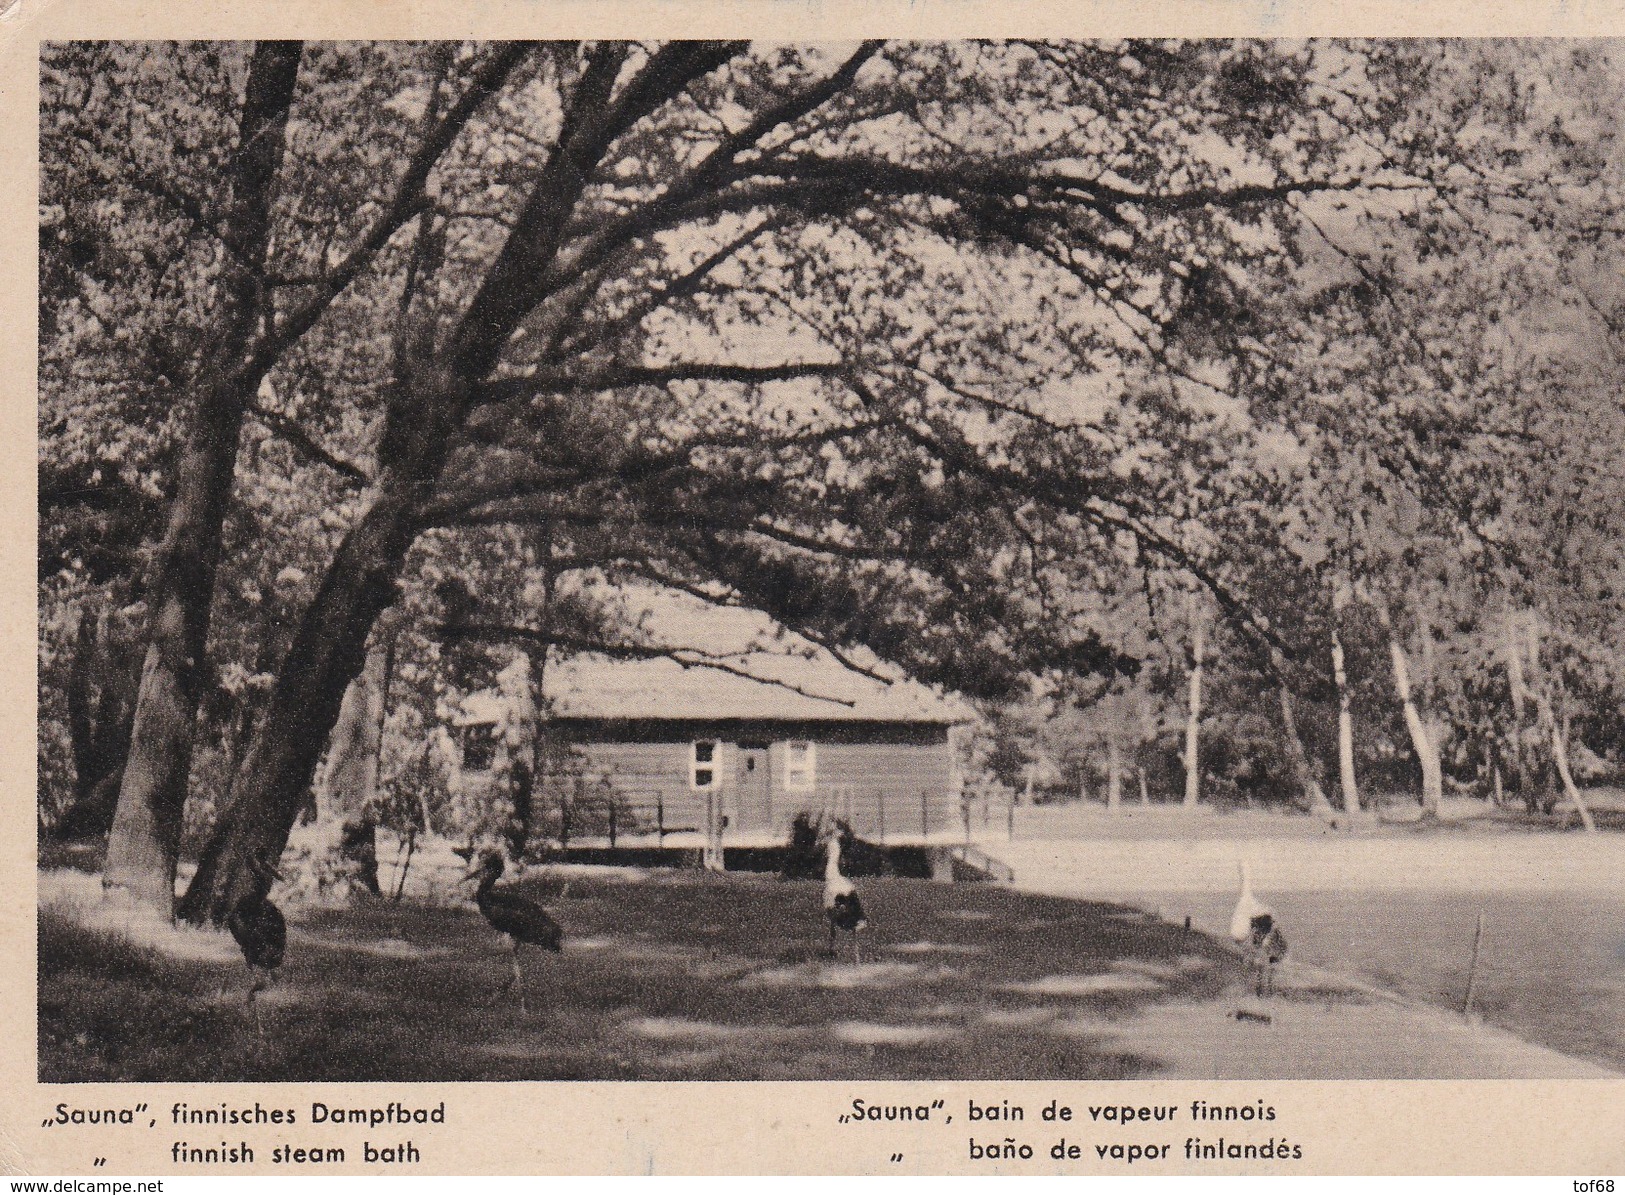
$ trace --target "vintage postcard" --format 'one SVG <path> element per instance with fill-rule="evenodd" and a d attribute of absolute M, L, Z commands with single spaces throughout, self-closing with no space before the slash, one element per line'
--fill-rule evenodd
<path fill-rule="evenodd" d="M 9 0 L 0 12 L 5 360 L 5 1036 L 0 1167 L 18 1176 L 535 1174 L 1544 1175 L 1610 1184 L 1625 1172 L 1625 533 L 1625 21 L 1572 6 L 654 4 L 165 5 Z"/>

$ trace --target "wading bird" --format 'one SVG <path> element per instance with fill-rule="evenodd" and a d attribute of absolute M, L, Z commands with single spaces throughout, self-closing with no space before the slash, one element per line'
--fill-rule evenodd
<path fill-rule="evenodd" d="M 852 881 L 840 873 L 840 832 L 833 827 L 826 836 L 826 867 L 823 903 L 829 929 L 829 955 L 835 955 L 836 930 L 848 931 L 852 936 L 855 963 L 861 963 L 861 949 L 858 934 L 870 925 Z"/>
<path fill-rule="evenodd" d="M 257 993 L 270 985 L 284 958 L 286 943 L 286 924 L 282 913 L 268 897 L 273 881 L 281 878 L 267 851 L 259 851 L 250 857 L 248 865 L 254 881 L 254 888 L 237 902 L 227 920 L 227 927 L 241 949 L 253 977 L 245 1001 L 253 1008 L 257 1030 L 263 1035 L 263 1027 L 256 999 Z"/>
<path fill-rule="evenodd" d="M 1239 864 L 1241 880 L 1241 892 L 1231 920 L 1230 935 L 1242 949 L 1243 956 L 1256 975 L 1256 993 L 1260 996 L 1273 993 L 1275 969 L 1287 955 L 1287 943 L 1274 910 L 1254 897 L 1251 890 L 1249 868 L 1245 861 Z"/>
<path fill-rule="evenodd" d="M 562 948 L 562 929 L 539 904 L 513 891 L 493 887 L 506 868 L 501 852 L 493 850 L 484 853 L 478 866 L 465 874 L 464 880 L 480 877 L 475 899 L 482 915 L 491 926 L 509 938 L 512 952 L 512 976 L 508 984 L 518 990 L 520 1011 L 527 1011 L 523 988 L 523 978 L 519 962 L 519 948 L 522 943 L 559 953 Z"/>

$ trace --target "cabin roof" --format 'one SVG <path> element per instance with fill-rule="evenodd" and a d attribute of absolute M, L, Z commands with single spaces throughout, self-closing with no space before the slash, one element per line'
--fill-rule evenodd
<path fill-rule="evenodd" d="M 830 657 L 809 659 L 757 652 L 743 657 L 728 657 L 723 668 L 669 659 L 613 660 L 585 655 L 549 665 L 543 686 L 554 717 L 611 720 L 704 719 L 727 720 L 896 722 L 950 724 L 968 720 L 970 712 L 962 703 L 901 676 L 884 681 L 851 671 Z"/>
<path fill-rule="evenodd" d="M 847 656 L 858 668 L 849 667 L 828 651 L 788 631 L 758 611 L 705 605 L 680 595 L 632 593 L 627 604 L 635 612 L 644 648 L 670 653 L 649 658 L 621 658 L 585 653 L 548 661 L 541 688 L 554 717 L 593 720 L 676 720 L 885 722 L 946 725 L 971 721 L 976 714 L 958 695 L 942 693 L 907 677 L 901 670 L 861 650 Z M 462 722 L 499 719 L 500 697 L 472 693 L 464 700 Z"/>

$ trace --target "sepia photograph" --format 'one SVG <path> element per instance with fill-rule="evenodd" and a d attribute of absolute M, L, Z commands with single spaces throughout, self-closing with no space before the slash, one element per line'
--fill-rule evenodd
<path fill-rule="evenodd" d="M 399 1084 L 558 1081 L 842 1081 L 842 1123 L 970 1116 L 995 1148 L 1037 1104 L 868 1098 L 879 1081 L 1625 1079 L 1625 152 L 1625 43 L 1598 38 L 1008 39 L 967 40 L 42 40 L 38 48 L 36 1074 L 38 1084 L 386 1083 L 427 1124 L 440 1096 Z M 1242 1158 L 1223 1142 L 1276 1116 L 1234 1084 L 1211 1102 L 1135 1100 L 1169 1161 Z M 190 1088 L 195 1124 L 214 1124 L 215 1088 Z"/>

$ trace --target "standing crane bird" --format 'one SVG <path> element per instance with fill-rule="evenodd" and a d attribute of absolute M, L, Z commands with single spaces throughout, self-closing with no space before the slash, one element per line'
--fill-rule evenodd
<path fill-rule="evenodd" d="M 832 957 L 836 952 L 835 944 L 837 929 L 852 934 L 855 965 L 861 963 L 860 932 L 868 928 L 869 924 L 854 884 L 840 872 L 840 832 L 832 827 L 826 838 L 826 866 L 823 905 L 829 928 L 829 953 Z"/>
<path fill-rule="evenodd" d="M 1287 943 L 1274 910 L 1253 896 L 1248 865 L 1243 860 L 1240 864 L 1241 890 L 1231 921 L 1230 935 L 1242 949 L 1243 956 L 1256 975 L 1256 995 L 1273 994 L 1275 970 L 1287 955 Z"/>
<path fill-rule="evenodd" d="M 281 878 L 267 850 L 250 855 L 248 866 L 255 884 L 250 892 L 237 901 L 227 920 L 227 927 L 239 946 L 253 978 L 246 997 L 247 1004 L 254 1010 L 256 1029 L 263 1037 L 263 1027 L 256 999 L 257 993 L 270 985 L 284 958 L 287 937 L 285 918 L 268 896 L 273 882 Z"/>
<path fill-rule="evenodd" d="M 479 864 L 463 876 L 465 880 L 480 877 L 475 899 L 481 914 L 490 925 L 509 939 L 512 952 L 512 976 L 508 985 L 518 989 L 520 1012 L 527 1012 L 519 959 L 520 944 L 529 944 L 554 952 L 561 952 L 563 930 L 539 904 L 509 889 L 499 889 L 494 886 L 506 868 L 501 852 L 493 850 L 484 853 Z"/>

